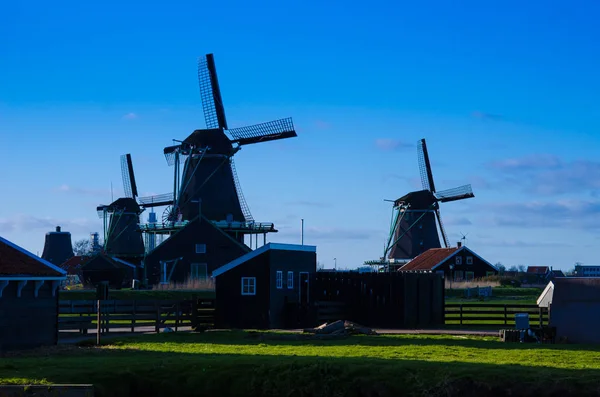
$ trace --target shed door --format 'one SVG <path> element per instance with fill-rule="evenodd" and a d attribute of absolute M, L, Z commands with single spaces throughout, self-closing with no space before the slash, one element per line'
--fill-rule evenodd
<path fill-rule="evenodd" d="M 310 303 L 309 302 L 309 273 L 307 272 L 300 272 L 299 275 L 299 291 L 300 303 L 301 305 Z"/>

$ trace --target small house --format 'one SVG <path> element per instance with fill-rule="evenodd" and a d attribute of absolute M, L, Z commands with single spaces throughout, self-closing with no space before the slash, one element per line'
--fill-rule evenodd
<path fill-rule="evenodd" d="M 99 282 L 103 282 L 107 281 L 111 289 L 119 289 L 127 286 L 131 286 L 132 282 L 138 275 L 139 269 L 134 265 L 121 259 L 108 255 L 103 252 L 92 257 L 83 264 L 81 268 L 82 280 L 85 285 L 90 286 L 96 286 Z"/>
<path fill-rule="evenodd" d="M 264 329 L 296 327 L 302 321 L 301 314 L 308 309 L 310 297 L 309 292 L 310 275 L 316 272 L 316 246 L 269 243 L 244 255 L 215 270 L 212 275 L 215 281 L 216 299 L 216 307 L 215 326 L 221 328 L 251 328 Z"/>
<path fill-rule="evenodd" d="M 144 263 L 146 270 L 146 277 L 150 285 L 177 283 L 184 283 L 191 280 L 206 280 L 214 270 L 251 251 L 249 247 L 238 241 L 205 218 L 200 218 L 192 221 L 185 227 L 175 233 L 159 245 L 146 256 Z"/>
<path fill-rule="evenodd" d="M 467 281 L 475 279 L 498 274 L 498 269 L 493 265 L 470 249 L 459 242 L 456 247 L 448 248 L 435 248 L 427 250 L 410 261 L 401 267 L 398 271 L 403 272 L 434 272 L 443 274 L 446 279 L 457 281 Z"/>
<path fill-rule="evenodd" d="M 60 284 L 66 279 L 66 272 L 53 264 L 0 237 L 0 352 L 14 350 L 33 348 L 41 346 L 56 344 L 58 339 L 58 293 Z"/>
<path fill-rule="evenodd" d="M 596 314 L 600 312 L 600 278 L 580 277 L 555 278 L 549 283 L 539 297 L 537 303 L 539 307 L 547 307 L 549 311 L 549 325 L 556 328 L 556 337 L 571 343 L 600 343 L 600 334 L 598 330 L 600 326 L 600 317 Z"/>

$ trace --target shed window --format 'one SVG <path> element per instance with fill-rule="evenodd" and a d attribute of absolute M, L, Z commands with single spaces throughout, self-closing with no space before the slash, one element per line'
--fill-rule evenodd
<path fill-rule="evenodd" d="M 195 246 L 195 250 L 196 254 L 205 254 L 206 252 L 206 244 L 196 244 Z"/>
<path fill-rule="evenodd" d="M 294 283 L 294 274 L 292 271 L 288 271 L 287 276 L 287 288 L 289 289 L 293 289 Z"/>
<path fill-rule="evenodd" d="M 455 264 L 457 265 L 461 265 L 462 263 L 462 257 L 458 256 L 455 259 Z"/>
<path fill-rule="evenodd" d="M 276 274 L 276 288 L 281 289 L 282 287 L 282 271 L 277 271 Z"/>
<path fill-rule="evenodd" d="M 242 277 L 241 282 L 242 280 L 241 287 L 241 294 L 244 295 L 256 295 L 256 278 L 254 277 Z"/>
<path fill-rule="evenodd" d="M 459 281 L 463 280 L 464 276 L 464 272 L 462 271 L 455 271 L 454 274 L 454 279 L 455 281 Z"/>
<path fill-rule="evenodd" d="M 474 279 L 474 272 L 470 271 L 467 271 L 466 274 L 466 281 L 469 281 Z"/>
<path fill-rule="evenodd" d="M 466 260 L 466 264 L 468 265 L 472 265 L 473 263 L 473 257 L 471 256 L 467 256 Z"/>
<path fill-rule="evenodd" d="M 207 264 L 205 263 L 193 263 L 191 264 L 190 273 L 190 278 L 193 280 L 205 280 L 207 277 Z"/>

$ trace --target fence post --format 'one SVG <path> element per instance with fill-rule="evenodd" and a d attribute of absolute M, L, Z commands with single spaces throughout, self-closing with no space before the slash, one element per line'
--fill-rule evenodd
<path fill-rule="evenodd" d="M 160 329 L 160 307 L 158 301 L 155 301 L 156 317 L 155 328 L 155 332 L 158 333 L 159 333 Z"/>
<path fill-rule="evenodd" d="M 132 315 L 131 332 L 133 333 L 135 332 L 136 316 L 136 300 L 133 300 Z"/>
<path fill-rule="evenodd" d="M 543 312 L 542 307 L 539 307 L 539 323 L 541 329 L 543 326 Z"/>
<path fill-rule="evenodd" d="M 179 324 L 180 303 L 181 302 L 177 301 L 176 306 L 175 324 L 175 330 L 177 333 Z"/>
<path fill-rule="evenodd" d="M 504 325 L 507 326 L 507 318 L 508 314 L 507 310 L 507 306 L 505 303 L 504 308 Z"/>
<path fill-rule="evenodd" d="M 463 325 L 463 306 L 461 303 L 460 308 L 460 325 Z"/>
<path fill-rule="evenodd" d="M 198 304 L 197 300 L 198 300 L 196 296 L 192 296 L 191 309 L 191 323 L 192 331 L 196 331 L 198 326 L 198 313 L 197 304 Z"/>
<path fill-rule="evenodd" d="M 97 345 L 100 345 L 101 335 L 102 328 L 100 327 L 102 326 L 101 321 L 101 301 L 99 300 L 97 300 L 97 336 L 96 341 Z"/>

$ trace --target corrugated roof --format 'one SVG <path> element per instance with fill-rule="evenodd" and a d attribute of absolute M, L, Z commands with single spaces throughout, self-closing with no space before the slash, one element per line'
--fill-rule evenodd
<path fill-rule="evenodd" d="M 433 248 L 426 251 L 416 257 L 405 265 L 400 268 L 399 271 L 417 271 L 432 270 L 432 268 L 443 261 L 451 255 L 455 253 L 460 248 L 455 247 L 451 248 Z"/>
<path fill-rule="evenodd" d="M 28 251 L 1 237 L 0 238 L 0 277 L 65 277 L 66 273 L 65 271 L 45 260 L 36 256 Z"/>
<path fill-rule="evenodd" d="M 566 277 L 553 279 L 554 289 L 552 304 L 572 302 L 600 302 L 600 278 L 582 277 Z"/>

